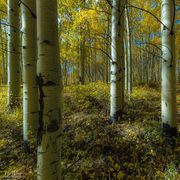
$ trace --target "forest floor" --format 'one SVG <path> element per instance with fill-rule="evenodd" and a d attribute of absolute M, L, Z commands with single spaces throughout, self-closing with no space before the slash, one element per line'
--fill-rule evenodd
<path fill-rule="evenodd" d="M 64 125 L 62 143 L 62 155 L 63 179 L 67 180 L 80 179 L 98 179 L 103 180 L 130 179 L 134 180 L 159 179 L 165 179 L 176 180 L 180 179 L 180 137 L 169 139 L 164 136 L 161 131 L 160 110 L 160 88 L 144 86 L 138 86 L 134 88 L 131 101 L 126 101 L 124 107 L 125 111 L 122 120 L 110 125 L 108 124 L 109 106 L 109 86 L 103 83 L 99 82 L 90 84 L 83 86 L 69 86 L 64 89 L 64 109 L 63 117 Z M 12 179 L 29 180 L 34 179 L 36 159 L 36 153 L 35 142 L 31 142 L 31 153 L 25 152 L 22 139 L 22 108 L 14 110 L 14 112 L 7 112 L 6 107 L 6 87 L 0 87 L 0 175 L 0 179 Z M 178 134 L 180 134 L 180 85 L 177 90 L 178 116 Z"/>

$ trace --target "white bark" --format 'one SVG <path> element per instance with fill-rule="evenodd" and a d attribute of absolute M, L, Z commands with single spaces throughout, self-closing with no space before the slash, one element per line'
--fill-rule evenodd
<path fill-rule="evenodd" d="M 170 133 L 176 133 L 177 129 L 176 112 L 176 73 L 175 50 L 175 46 L 174 25 L 174 13 L 175 15 L 174 9 L 174 5 L 173 0 L 162 0 L 162 23 L 165 25 L 162 25 L 162 53 L 163 51 L 162 60 L 162 98 L 161 102 L 162 118 L 162 122 L 165 132 Z"/>
<path fill-rule="evenodd" d="M 121 0 L 113 0 L 112 15 L 112 31 L 111 55 L 111 65 L 110 63 L 111 68 L 110 77 L 111 81 L 110 88 L 110 122 L 113 122 L 117 120 L 121 117 L 122 113 L 123 103 L 123 62 L 124 58 L 123 49 L 123 36 L 122 29 L 123 25 L 122 18 L 123 20 L 123 15 L 121 15 L 122 11 L 122 7 L 120 7 Z"/>
<path fill-rule="evenodd" d="M 38 78 L 39 90 L 40 100 L 39 98 L 40 106 L 39 122 L 38 133 L 38 141 L 37 164 L 37 180 L 57 180 L 61 179 L 61 175 L 60 154 L 61 148 L 60 148 L 62 128 L 61 110 L 61 106 L 60 104 L 62 88 L 61 76 L 61 72 L 59 60 L 59 49 L 58 32 L 57 9 L 57 0 L 45 0 L 41 1 L 37 0 L 37 22 L 38 44 Z"/>
<path fill-rule="evenodd" d="M 132 61 L 131 46 L 131 34 L 129 24 L 129 16 L 127 8 L 125 8 L 125 15 L 126 23 L 127 39 L 127 62 L 128 70 L 127 74 L 128 80 L 127 85 L 128 91 L 128 95 L 130 99 L 132 92 Z"/>
<path fill-rule="evenodd" d="M 22 32 L 23 30 L 22 37 L 22 57 L 23 79 L 23 137 L 24 141 L 28 141 L 29 139 L 29 130 L 33 131 L 34 136 L 37 130 L 38 114 L 38 92 L 36 80 L 36 75 L 37 75 L 36 71 L 37 55 L 37 46 L 36 19 L 36 1 L 32 0 L 22 0 Z"/>
<path fill-rule="evenodd" d="M 124 52 L 125 66 L 125 89 L 127 93 L 128 91 L 128 74 L 129 70 L 128 67 L 129 69 L 128 62 L 127 52 L 126 43 L 127 39 L 124 39 Z"/>
<path fill-rule="evenodd" d="M 8 0 L 8 22 L 9 26 L 8 33 L 8 55 L 7 53 L 8 59 L 8 99 L 7 103 L 9 107 L 13 107 L 17 104 L 19 100 L 20 84 L 20 55 L 19 48 L 20 44 L 19 29 L 19 5 L 18 7 L 19 0 Z"/>

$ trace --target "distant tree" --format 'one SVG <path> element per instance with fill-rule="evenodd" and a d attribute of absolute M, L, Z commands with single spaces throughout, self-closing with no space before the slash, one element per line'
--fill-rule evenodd
<path fill-rule="evenodd" d="M 2 83 L 5 84 L 7 83 L 7 68 L 6 57 L 6 53 L 5 48 L 6 50 L 6 44 L 3 42 L 5 42 L 4 37 L 3 29 L 3 25 L 0 24 L 0 47 L 1 45 L 0 49 L 1 51 L 2 65 Z"/>
<path fill-rule="evenodd" d="M 85 40 L 86 40 L 85 38 L 84 31 L 83 33 L 81 29 L 80 32 L 81 31 L 80 46 L 80 66 L 79 73 L 80 71 L 79 76 L 79 83 L 83 85 L 85 84 L 85 63 L 86 55 Z"/>

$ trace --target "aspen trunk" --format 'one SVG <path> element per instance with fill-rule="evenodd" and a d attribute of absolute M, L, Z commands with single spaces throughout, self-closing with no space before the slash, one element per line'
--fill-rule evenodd
<path fill-rule="evenodd" d="M 43 0 L 41 1 L 37 0 L 37 17 L 38 51 L 38 56 L 37 67 L 39 91 L 39 96 L 40 111 L 39 115 L 38 136 L 38 141 L 37 164 L 37 180 L 57 180 L 61 179 L 61 167 L 60 163 L 61 141 L 62 128 L 61 109 L 61 102 L 60 104 L 62 90 L 61 73 L 60 63 L 59 58 L 58 23 L 57 8 L 57 0 Z"/>
<path fill-rule="evenodd" d="M 6 63 L 5 50 L 4 45 L 5 47 L 3 40 L 3 33 L 2 26 L 0 23 L 0 42 L 1 48 L 2 62 L 2 83 L 5 84 L 7 83 L 6 68 Z"/>
<path fill-rule="evenodd" d="M 96 82 L 97 80 L 97 54 L 96 43 L 97 45 L 96 41 L 96 37 L 95 35 L 94 44 L 94 55 L 93 62 L 94 66 L 93 64 L 94 68 L 93 77 L 93 81 Z"/>
<path fill-rule="evenodd" d="M 20 44 L 19 27 L 19 4 L 18 6 L 19 0 L 8 0 L 8 21 L 9 25 L 8 44 L 8 88 L 8 99 L 7 103 L 10 108 L 12 108 L 17 105 L 18 101 L 19 103 L 20 84 L 20 53 L 19 48 Z"/>
<path fill-rule="evenodd" d="M 23 0 L 22 3 L 22 32 L 23 30 L 22 37 L 22 56 L 23 88 L 23 137 L 24 141 L 28 141 L 29 139 L 29 130 L 33 131 L 34 136 L 37 130 L 38 116 L 38 91 L 36 83 L 36 77 L 37 73 L 36 72 L 37 54 L 36 49 L 37 51 L 37 45 L 36 20 L 36 2 L 33 0 Z M 27 8 L 29 6 L 30 10 Z"/>
<path fill-rule="evenodd" d="M 83 85 L 85 84 L 85 39 L 84 35 L 82 35 L 82 39 L 80 41 L 80 70 L 79 79 L 79 83 Z"/>
<path fill-rule="evenodd" d="M 127 50 L 126 45 L 126 39 L 124 39 L 124 52 L 125 66 L 125 91 L 128 92 L 128 73 L 129 71 L 128 66 L 129 68 L 128 63 Z"/>
<path fill-rule="evenodd" d="M 130 99 L 132 92 L 132 61 L 131 46 L 131 34 L 129 24 L 129 16 L 127 8 L 125 8 L 125 16 L 126 22 L 127 38 L 127 61 L 128 71 L 127 75 L 128 79 L 127 85 L 128 91 L 128 95 Z"/>
<path fill-rule="evenodd" d="M 109 46 L 107 42 L 105 42 L 105 50 L 106 54 L 104 55 L 105 65 L 104 78 L 105 76 L 105 83 L 108 83 L 109 81 L 109 55 L 108 57 L 109 51 Z"/>
<path fill-rule="evenodd" d="M 162 97 L 161 102 L 162 120 L 163 128 L 164 132 L 168 134 L 173 135 L 177 133 L 176 109 L 176 72 L 175 51 L 175 45 L 174 24 L 174 15 L 175 5 L 172 0 L 162 0 L 162 23 L 165 25 L 162 25 L 162 53 L 163 51 L 162 60 Z"/>
<path fill-rule="evenodd" d="M 107 29 L 106 33 L 105 46 L 105 53 L 106 51 L 105 57 L 106 55 L 105 59 L 106 63 L 105 61 L 105 82 L 108 83 L 109 81 L 109 72 L 110 66 L 109 68 L 110 64 L 110 60 L 109 55 L 110 57 L 109 53 L 110 55 L 110 45 L 109 47 L 110 40 L 109 36 L 110 32 L 110 19 L 108 16 L 107 21 Z"/>
<path fill-rule="evenodd" d="M 122 34 L 123 21 L 122 23 L 123 16 L 120 14 L 122 13 L 121 0 L 113 0 L 112 15 L 112 32 L 111 55 L 111 62 L 110 67 L 111 65 L 110 84 L 110 123 L 111 123 L 117 120 L 122 116 L 123 100 L 123 62 L 124 58 L 123 49 L 123 38 Z"/>

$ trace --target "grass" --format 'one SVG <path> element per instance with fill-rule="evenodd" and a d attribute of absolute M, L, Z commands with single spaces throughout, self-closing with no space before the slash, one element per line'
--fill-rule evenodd
<path fill-rule="evenodd" d="M 135 87 L 131 100 L 125 102 L 125 112 L 122 120 L 112 125 L 108 125 L 109 105 L 109 86 L 101 82 L 95 83 L 91 83 L 85 86 L 72 86 L 64 88 L 64 111 L 63 116 L 64 124 L 62 148 L 62 156 L 63 178 L 67 180 L 78 179 L 159 179 L 168 179 L 173 180 L 180 179 L 180 140 L 179 136 L 173 140 L 169 140 L 162 135 L 160 119 L 160 91 L 158 88 L 154 89 L 146 86 Z M 2 87 L 0 94 L 1 99 L 0 122 L 1 126 L 0 133 L 0 179 L 32 179 L 35 173 L 36 153 L 35 143 L 31 142 L 31 151 L 29 155 L 23 150 L 22 134 L 22 114 L 20 109 L 16 109 L 14 112 L 6 113 L 6 88 Z M 180 104 L 180 94 L 178 89 L 177 103 Z M 178 112 L 180 112 L 179 105 Z"/>

